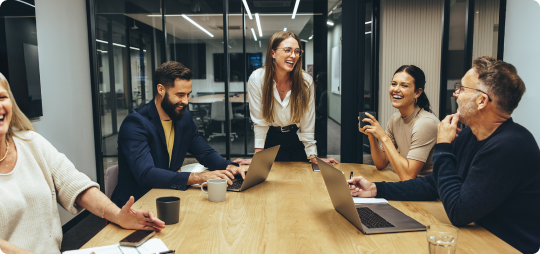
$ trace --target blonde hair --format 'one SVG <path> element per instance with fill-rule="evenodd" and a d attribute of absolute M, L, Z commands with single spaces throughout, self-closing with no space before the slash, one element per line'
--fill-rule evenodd
<path fill-rule="evenodd" d="M 8 82 L 4 75 L 0 72 L 0 84 L 3 88 L 7 90 L 9 98 L 12 104 L 12 113 L 11 120 L 6 137 L 8 140 L 12 140 L 12 137 L 15 136 L 22 139 L 22 138 L 15 134 L 16 131 L 24 131 L 29 130 L 34 131 L 33 125 L 23 112 L 21 111 L 16 102 L 13 95 Z"/>
<path fill-rule="evenodd" d="M 262 112 L 264 120 L 270 123 L 274 121 L 274 114 L 275 110 L 273 92 L 273 84 L 275 72 L 274 59 L 271 57 L 273 52 L 283 40 L 290 38 L 294 38 L 302 50 L 302 45 L 299 38 L 294 33 L 285 31 L 281 31 L 275 33 L 270 39 L 266 54 L 265 66 L 261 67 L 265 69 L 262 104 L 263 104 Z M 299 123 L 303 115 L 307 110 L 311 96 L 311 92 L 309 88 L 309 83 L 303 78 L 302 62 L 302 58 L 300 57 L 290 74 L 291 86 L 291 122 L 294 124 Z"/>

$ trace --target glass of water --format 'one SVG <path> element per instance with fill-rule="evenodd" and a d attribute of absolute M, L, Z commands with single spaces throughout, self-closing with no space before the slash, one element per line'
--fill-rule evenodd
<path fill-rule="evenodd" d="M 448 224 L 433 224 L 427 226 L 427 239 L 429 246 L 429 250 L 430 254 L 455 254 L 458 238 L 458 228 Z"/>

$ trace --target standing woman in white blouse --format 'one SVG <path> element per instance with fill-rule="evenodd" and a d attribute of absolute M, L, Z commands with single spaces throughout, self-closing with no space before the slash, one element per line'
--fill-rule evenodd
<path fill-rule="evenodd" d="M 78 171 L 65 155 L 56 150 L 52 145 L 40 135 L 34 131 L 31 123 L 18 107 L 14 99 L 8 83 L 4 76 L 0 72 L 0 253 L 60 253 L 60 247 L 62 239 L 62 227 L 58 211 L 58 204 L 72 214 L 76 214 L 85 208 L 94 214 L 127 229 L 142 229 L 159 231 L 164 228 L 164 223 L 156 217 L 149 211 L 130 209 L 134 202 L 133 196 L 121 209 L 98 189 L 98 185 L 90 180 L 86 175 Z"/>
<path fill-rule="evenodd" d="M 303 52 L 299 38 L 292 32 L 281 31 L 274 34 L 270 39 L 266 54 L 265 65 L 252 73 L 248 82 L 248 94 L 251 118 L 254 124 L 255 140 L 255 153 L 277 145 L 281 145 L 275 161 L 300 161 L 316 163 L 317 150 L 314 138 L 315 126 L 314 86 L 312 77 L 302 70 L 302 61 L 301 56 Z M 252 160 L 238 159 L 234 161 L 241 164 L 249 164 Z M 338 163 L 333 159 L 322 159 L 329 163 Z"/>

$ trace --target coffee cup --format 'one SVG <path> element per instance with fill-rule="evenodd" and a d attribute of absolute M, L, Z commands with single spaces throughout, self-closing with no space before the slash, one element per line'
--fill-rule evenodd
<path fill-rule="evenodd" d="M 370 123 L 362 120 L 366 118 L 370 119 L 371 118 L 367 116 L 366 113 L 370 113 L 369 114 L 376 118 L 376 112 L 371 111 L 367 111 L 365 112 L 360 112 L 359 115 L 360 127 L 363 128 L 367 125 L 370 125 Z"/>
<path fill-rule="evenodd" d="M 208 194 L 208 200 L 212 202 L 221 202 L 226 200 L 227 181 L 224 179 L 211 179 L 201 184 L 201 189 L 204 193 Z M 208 192 L 203 189 L 203 186 L 206 184 L 208 187 Z"/>
<path fill-rule="evenodd" d="M 168 196 L 164 197 L 156 198 L 157 217 L 165 223 L 165 225 L 169 225 L 178 223 L 179 219 L 180 201 L 180 197 Z"/>

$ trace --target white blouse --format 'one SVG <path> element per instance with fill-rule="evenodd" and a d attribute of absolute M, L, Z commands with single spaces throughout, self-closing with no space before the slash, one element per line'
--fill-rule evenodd
<path fill-rule="evenodd" d="M 264 83 L 264 76 L 265 72 L 264 67 L 258 69 L 251 74 L 248 83 L 248 95 L 251 118 L 254 124 L 255 140 L 255 148 L 264 148 L 265 141 L 269 126 L 287 126 L 293 124 L 291 121 L 291 114 L 289 105 L 291 92 L 290 90 L 287 94 L 282 102 L 275 84 L 275 80 L 273 84 L 273 93 L 276 101 L 275 106 L 276 113 L 273 122 L 269 123 L 264 120 L 262 112 L 262 90 Z M 297 132 L 299 139 L 304 144 L 306 155 L 317 155 L 316 142 L 314 139 L 315 123 L 315 104 L 314 100 L 315 96 L 313 81 L 312 77 L 307 73 L 303 71 L 304 79 L 308 82 L 311 92 L 311 96 L 308 108 L 297 125 L 299 129 Z"/>

